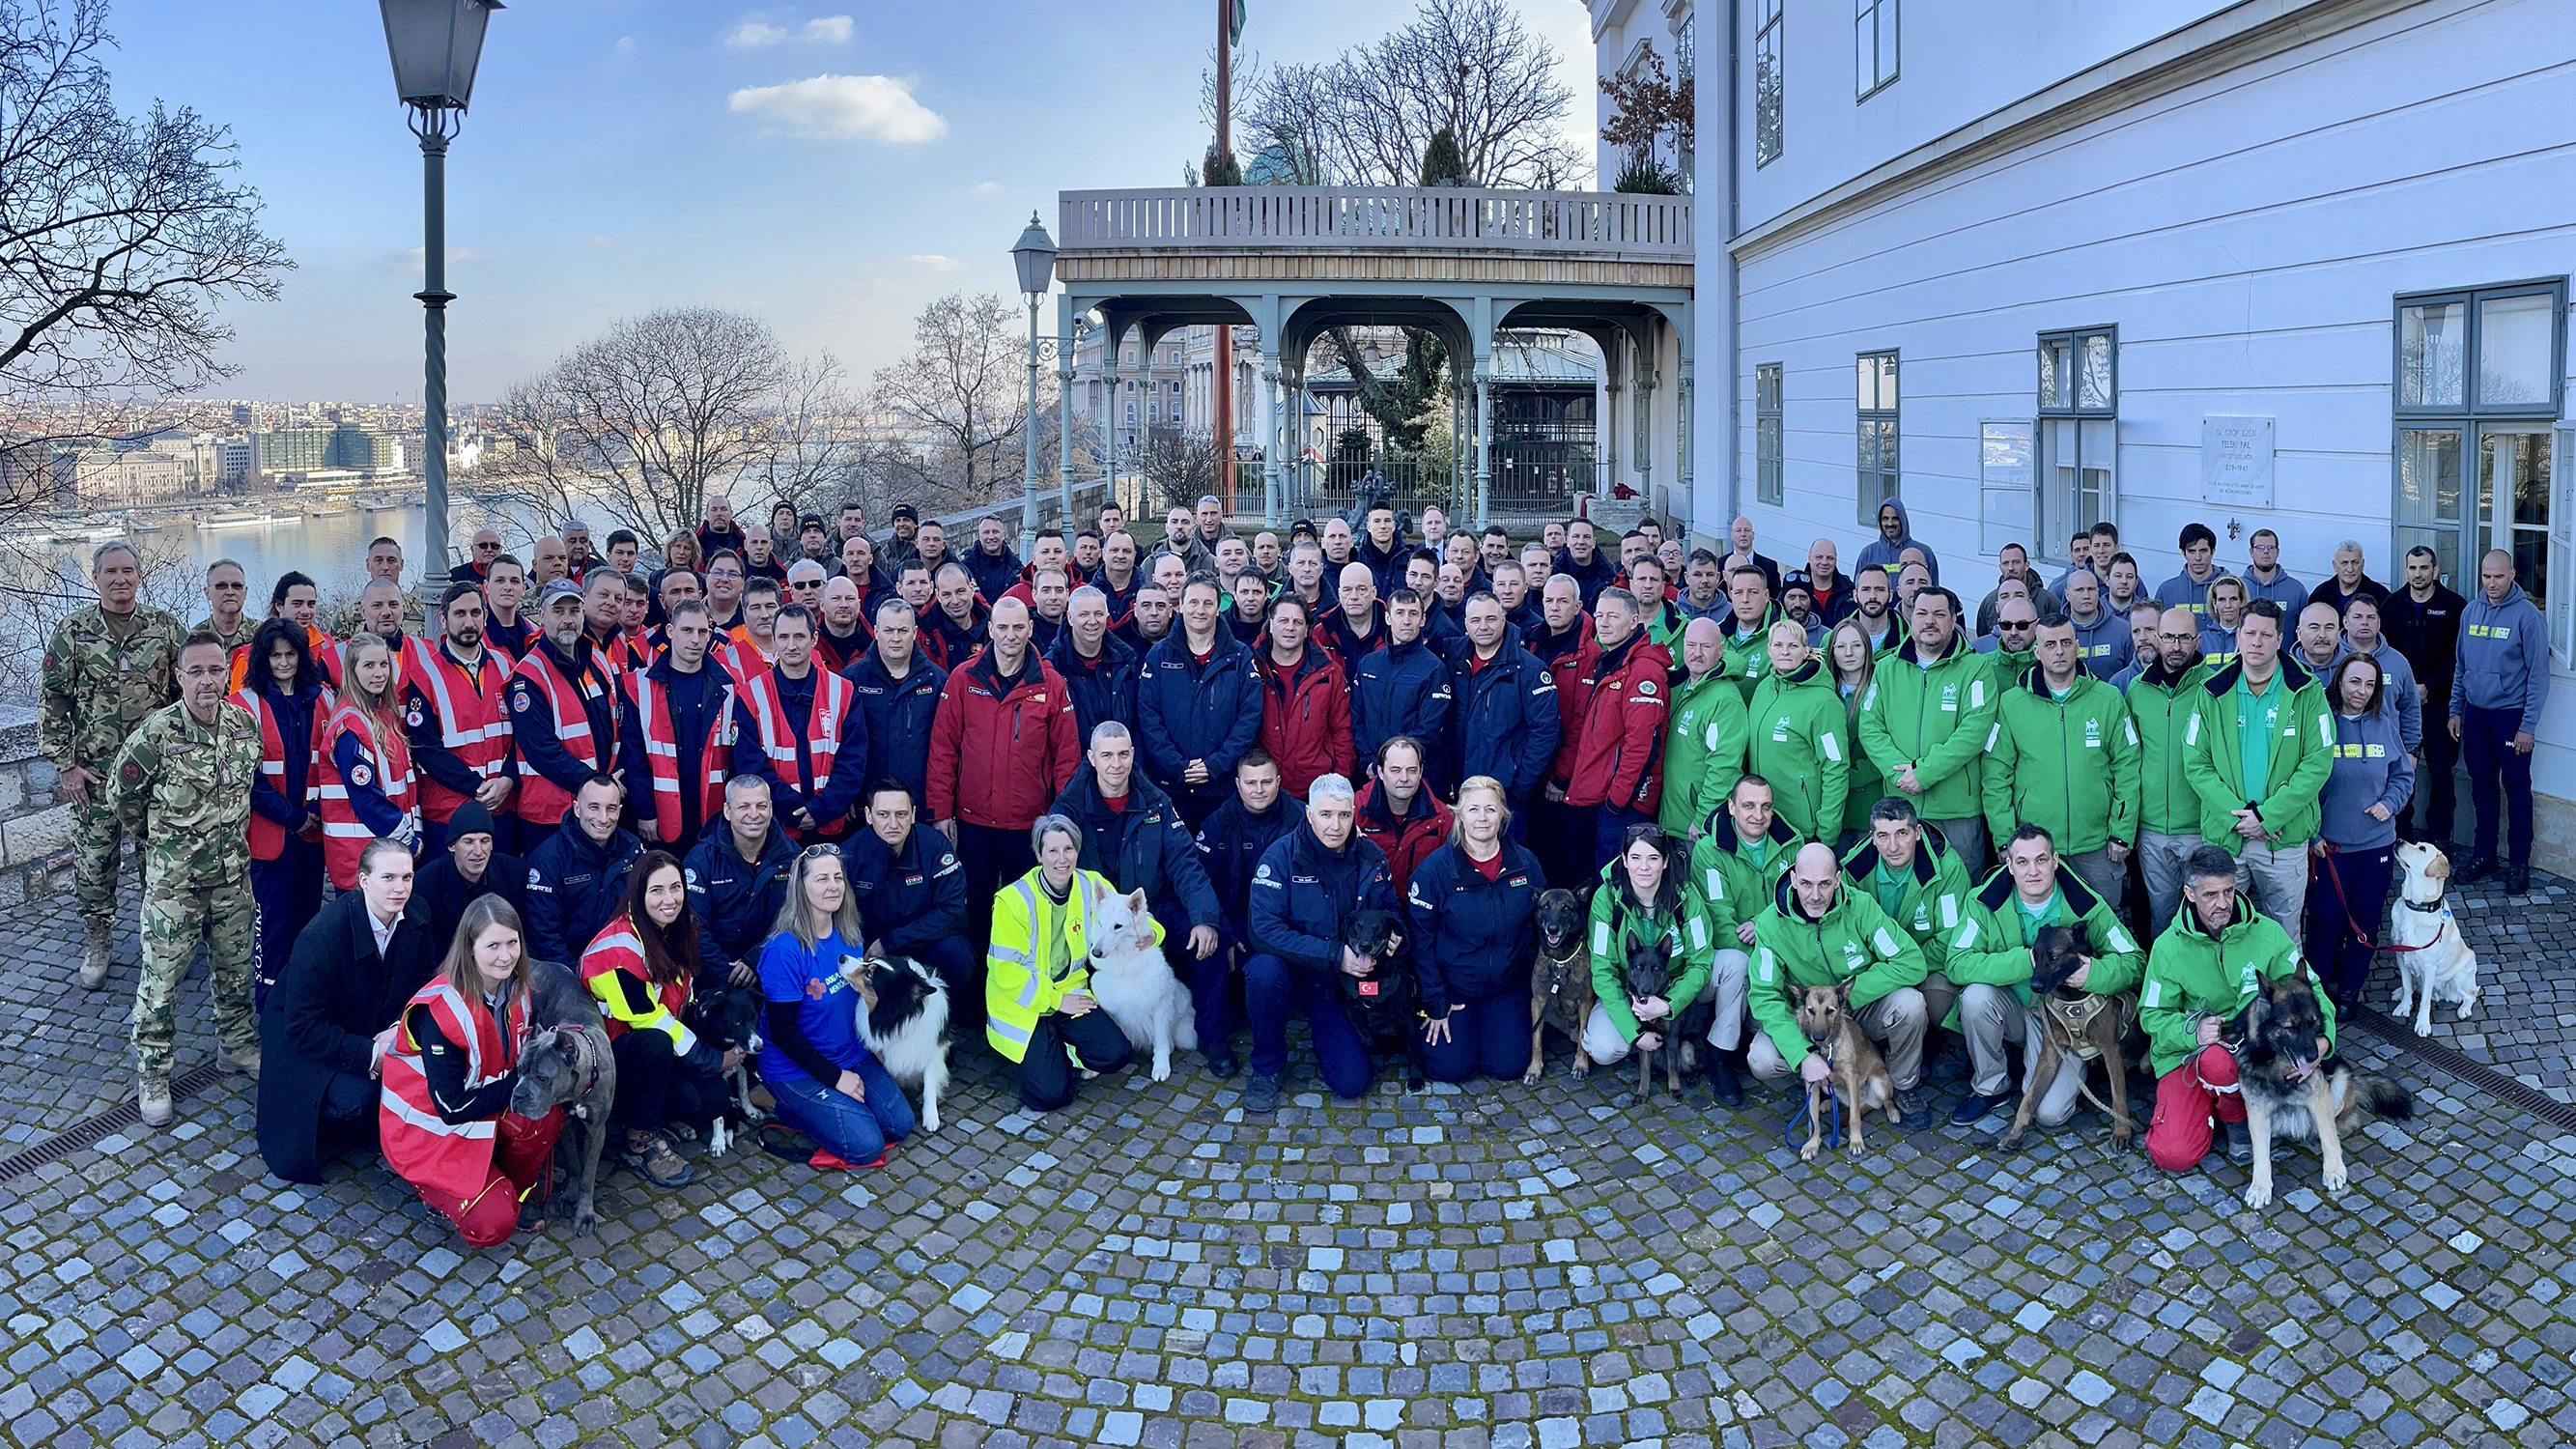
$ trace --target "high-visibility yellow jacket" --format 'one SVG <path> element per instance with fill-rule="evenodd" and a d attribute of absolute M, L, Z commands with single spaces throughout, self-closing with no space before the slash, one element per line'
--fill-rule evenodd
<path fill-rule="evenodd" d="M 1065 995 L 1088 992 L 1088 903 L 1121 895 L 1102 875 L 1077 869 L 1068 900 L 1060 904 L 1049 897 L 1042 884 L 1042 868 L 1035 868 L 997 893 L 987 965 L 987 1039 L 992 1048 L 1014 1064 L 1022 1060 L 1040 1017 L 1060 1010 Z M 1154 922 L 1153 940 L 1159 946 L 1165 937 L 1161 924 Z M 1060 955 L 1046 948 L 1060 941 Z"/>

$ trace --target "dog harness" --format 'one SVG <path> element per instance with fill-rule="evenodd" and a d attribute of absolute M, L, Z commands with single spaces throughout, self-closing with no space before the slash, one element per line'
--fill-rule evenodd
<path fill-rule="evenodd" d="M 2060 1036 L 2059 1049 L 2075 1063 L 2080 1097 L 2121 1126 L 2134 1131 L 2137 1124 L 2095 1095 L 2090 1084 L 2089 1065 L 2102 1057 L 2102 1049 L 2090 1039 L 2090 1029 L 2097 1018 L 2114 1005 L 2116 998 L 2086 992 L 2071 1000 L 2053 991 L 2045 1000 L 2048 1022 Z"/>

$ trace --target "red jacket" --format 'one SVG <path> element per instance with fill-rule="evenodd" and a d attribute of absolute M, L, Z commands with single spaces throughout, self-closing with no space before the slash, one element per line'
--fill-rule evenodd
<path fill-rule="evenodd" d="M 1256 656 L 1256 669 L 1262 688 L 1261 746 L 1279 761 L 1282 789 L 1302 801 L 1314 779 L 1329 772 L 1351 777 L 1355 761 L 1351 724 L 1349 688 L 1341 667 L 1329 650 L 1309 641 L 1292 677 L 1276 664 L 1265 648 Z"/>
<path fill-rule="evenodd" d="M 1560 722 L 1560 743 L 1551 765 L 1550 778 L 1561 784 L 1570 778 L 1577 758 L 1581 724 L 1600 650 L 1588 614 L 1578 616 L 1571 643 L 1555 640 L 1543 633 L 1532 637 L 1527 646 L 1546 666 L 1555 685 Z"/>
<path fill-rule="evenodd" d="M 1641 630 L 1617 650 L 1599 655 L 1588 684 L 1567 791 L 1567 803 L 1574 806 L 1609 805 L 1653 815 L 1659 806 L 1663 772 L 1663 744 L 1667 722 L 1669 654 Z"/>
<path fill-rule="evenodd" d="M 1396 894 L 1405 892 L 1414 868 L 1446 842 L 1451 832 L 1454 811 L 1425 788 L 1416 793 L 1412 814 L 1399 822 L 1379 799 L 1374 779 L 1358 791 L 1356 799 L 1357 828 L 1362 836 L 1378 846 L 1387 859 Z"/>
<path fill-rule="evenodd" d="M 1056 671 L 1029 650 L 1018 678 L 1006 685 L 1000 678 L 990 649 L 949 674 L 933 719 L 928 762 L 929 819 L 951 819 L 993 829 L 1028 830 L 1070 782 L 1083 757 L 1071 694 Z"/>

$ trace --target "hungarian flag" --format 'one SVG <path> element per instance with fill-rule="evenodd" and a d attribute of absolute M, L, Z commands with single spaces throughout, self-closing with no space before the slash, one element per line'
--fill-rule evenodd
<path fill-rule="evenodd" d="M 1228 36 L 1230 45 L 1239 45 L 1246 18 L 1246 0 L 1232 0 Z"/>

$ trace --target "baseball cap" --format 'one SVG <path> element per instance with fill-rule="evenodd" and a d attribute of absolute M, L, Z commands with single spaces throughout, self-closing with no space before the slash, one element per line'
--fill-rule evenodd
<path fill-rule="evenodd" d="M 549 606 L 559 598 L 569 598 L 579 602 L 584 598 L 581 587 L 564 578 L 548 582 L 542 591 L 539 602 L 540 609 Z"/>

